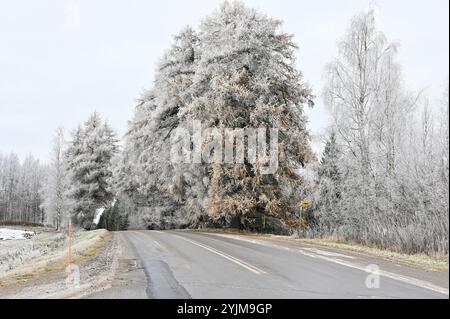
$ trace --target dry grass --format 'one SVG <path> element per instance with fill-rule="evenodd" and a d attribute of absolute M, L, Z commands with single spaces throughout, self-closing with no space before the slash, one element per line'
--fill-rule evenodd
<path fill-rule="evenodd" d="M 54 251 L 46 255 L 37 257 L 30 260 L 27 264 L 32 266 L 27 266 L 17 270 L 8 276 L 1 278 L 0 283 L 0 287 L 4 287 L 9 285 L 27 281 L 31 279 L 36 279 L 46 274 L 62 271 L 67 265 L 67 253 L 65 249 L 63 250 Z M 96 230 L 94 231 L 86 232 L 82 233 L 74 246 L 72 250 L 72 263 L 80 263 L 93 257 L 100 253 L 104 249 L 109 237 L 109 233 L 105 230 Z"/>

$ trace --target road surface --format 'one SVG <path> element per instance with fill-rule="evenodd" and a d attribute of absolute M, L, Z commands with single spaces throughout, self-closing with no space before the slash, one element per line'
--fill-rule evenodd
<path fill-rule="evenodd" d="M 448 298 L 448 272 L 429 272 L 358 254 L 309 246 L 284 240 L 256 239 L 252 237 L 214 234 L 186 231 L 128 231 L 116 233 L 123 245 L 117 273 L 110 288 L 91 295 L 87 298 L 112 298 L 125 299 L 130 298 L 205 299 L 228 298 L 236 299 L 285 298 Z"/>

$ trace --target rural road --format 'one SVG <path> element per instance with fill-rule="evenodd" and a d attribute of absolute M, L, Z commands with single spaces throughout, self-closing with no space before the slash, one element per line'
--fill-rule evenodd
<path fill-rule="evenodd" d="M 224 298 L 239 299 L 282 298 L 286 299 L 319 298 L 448 298 L 448 272 L 425 271 L 359 254 L 316 247 L 283 240 L 269 239 L 232 235 L 225 235 L 186 231 L 128 231 L 116 233 L 123 246 L 116 275 L 110 288 L 91 295 L 86 298 L 110 298 L 125 299 L 129 298 L 208 299 Z M 380 268 L 379 288 L 375 288 L 377 281 L 373 273 L 367 272 L 366 266 L 375 264 Z"/>

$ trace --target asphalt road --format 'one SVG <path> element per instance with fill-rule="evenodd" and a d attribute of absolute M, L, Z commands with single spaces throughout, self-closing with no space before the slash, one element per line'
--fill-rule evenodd
<path fill-rule="evenodd" d="M 129 231 L 116 233 L 122 243 L 122 250 L 118 270 L 111 288 L 92 295 L 88 298 L 114 298 L 123 299 L 132 298 L 205 299 L 228 298 L 236 299 L 285 298 L 448 298 L 448 273 L 425 271 L 353 253 L 301 245 L 279 240 L 249 238 L 244 236 L 221 235 L 182 231 Z"/>

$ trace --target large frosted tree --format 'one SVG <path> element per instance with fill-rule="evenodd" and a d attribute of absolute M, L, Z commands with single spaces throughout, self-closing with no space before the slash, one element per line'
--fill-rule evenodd
<path fill-rule="evenodd" d="M 161 227 L 175 220 L 178 225 L 184 224 L 197 225 L 212 219 L 228 226 L 232 219 L 241 224 L 243 215 L 254 217 L 269 215 L 286 221 L 293 216 L 296 190 L 301 184 L 301 178 L 296 170 L 312 158 L 303 107 L 311 104 L 312 95 L 296 67 L 295 54 L 296 46 L 291 36 L 280 31 L 281 22 L 270 18 L 238 2 L 231 4 L 225 2 L 221 8 L 202 22 L 198 33 L 188 27 L 175 37 L 174 43 L 161 60 L 156 73 L 154 86 L 144 94 L 136 110 L 135 117 L 130 123 L 123 154 L 116 169 L 116 184 L 129 193 L 142 208 L 140 213 L 147 225 L 155 223 Z M 217 129 L 223 133 L 225 129 L 274 128 L 279 130 L 278 138 L 273 142 L 279 147 L 279 169 L 271 174 L 260 174 L 259 163 L 247 162 L 234 164 L 212 163 L 207 161 L 173 162 L 170 156 L 171 147 L 183 143 L 185 136 L 177 134 L 180 128 L 193 135 L 193 140 L 198 142 L 203 136 L 195 135 L 194 121 L 201 121 L 202 128 Z M 208 149 L 210 140 L 206 137 L 200 149 Z M 260 137 L 261 142 L 269 142 L 268 135 Z"/>
<path fill-rule="evenodd" d="M 98 113 L 94 113 L 83 126 L 78 128 L 73 134 L 73 139 L 66 153 L 67 162 L 72 184 L 70 194 L 74 204 L 72 212 L 75 221 L 81 226 L 86 228 L 90 228 L 95 214 L 96 209 L 106 206 L 111 202 L 114 196 L 110 186 L 110 180 L 112 176 L 112 159 L 117 150 L 117 142 L 113 131 L 106 122 L 101 119 Z"/>
<path fill-rule="evenodd" d="M 206 18 L 200 26 L 200 55 L 192 89 L 194 99 L 184 111 L 184 115 L 190 120 L 201 120 L 204 127 L 215 128 L 225 136 L 226 129 L 273 128 L 278 130 L 278 139 L 274 141 L 278 148 L 278 169 L 270 174 L 262 174 L 261 168 L 262 162 L 252 163 L 248 157 L 241 163 L 208 165 L 205 178 L 208 189 L 208 197 L 205 202 L 209 215 L 213 218 L 223 218 L 227 220 L 249 216 L 256 219 L 268 214 L 287 222 L 293 220 L 296 202 L 295 189 L 301 186 L 301 176 L 295 172 L 311 158 L 304 107 L 312 104 L 312 95 L 296 65 L 295 53 L 297 48 L 292 36 L 281 31 L 281 21 L 269 17 L 239 2 L 230 3 L 225 2 L 218 11 Z M 269 133 L 258 140 L 269 145 Z"/>
<path fill-rule="evenodd" d="M 149 227 L 176 227 L 187 223 L 188 215 L 182 207 L 193 198 L 183 194 L 183 175 L 179 172 L 182 168 L 173 164 L 170 159 L 170 135 L 178 127 L 183 125 L 179 113 L 190 101 L 189 89 L 195 71 L 197 38 L 196 32 L 192 28 L 188 27 L 174 37 L 174 42 L 170 49 L 165 53 L 158 66 L 153 88 L 144 92 L 135 111 L 134 119 L 129 123 L 129 127 L 125 140 L 124 151 L 116 168 L 115 181 L 121 193 L 131 197 L 138 206 L 142 221 Z"/>

